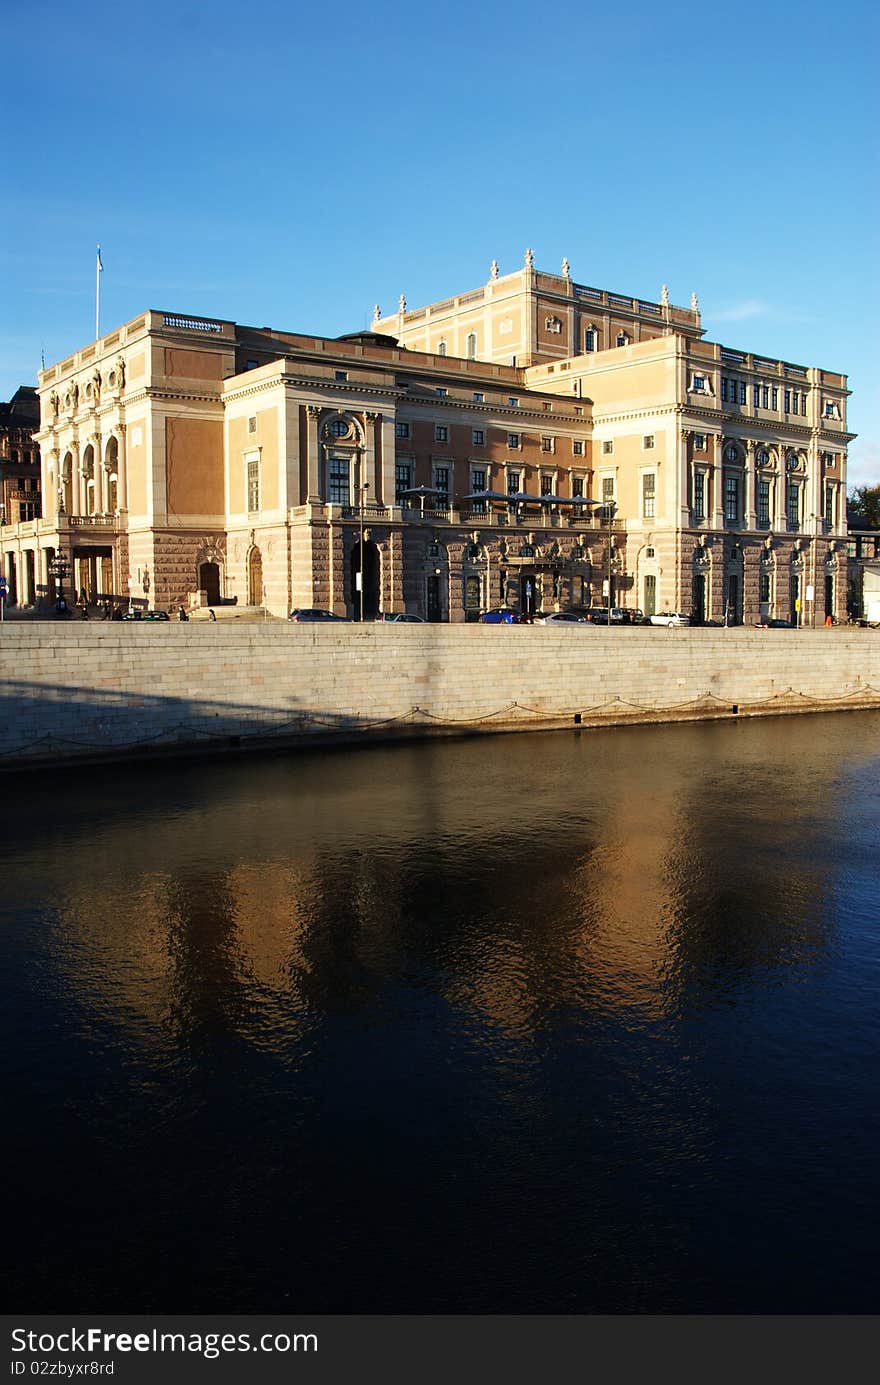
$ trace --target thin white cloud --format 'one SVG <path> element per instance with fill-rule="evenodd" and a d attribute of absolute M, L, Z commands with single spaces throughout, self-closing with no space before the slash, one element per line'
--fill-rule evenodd
<path fill-rule="evenodd" d="M 716 321 L 740 321 L 766 315 L 771 311 L 770 306 L 757 299 L 750 299 L 722 310 L 710 314 Z"/>

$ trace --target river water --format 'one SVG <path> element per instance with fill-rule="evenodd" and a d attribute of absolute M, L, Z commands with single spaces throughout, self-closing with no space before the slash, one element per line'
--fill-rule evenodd
<path fill-rule="evenodd" d="M 830 1312 L 877 1311 L 880 995 L 880 713 L 512 736 L 267 757 L 60 771 L 5 780 L 4 939 L 7 1187 L 12 1194 L 9 1306 L 28 1311 L 579 1312 Z"/>

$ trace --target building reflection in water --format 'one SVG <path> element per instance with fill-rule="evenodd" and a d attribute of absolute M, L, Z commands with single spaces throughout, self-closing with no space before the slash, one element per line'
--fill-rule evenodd
<path fill-rule="evenodd" d="M 67 1015 L 72 1066 L 88 1050 L 103 1073 L 103 1105 L 91 1089 L 64 1098 L 109 1148 L 126 1149 L 211 1122 L 214 1138 L 236 1143 L 235 1119 L 264 1120 L 271 1177 L 315 1179 L 322 1160 L 339 1171 L 340 1150 L 358 1121 L 406 1184 L 386 1145 L 389 1130 L 411 1159 L 438 1139 L 445 1141 L 444 1179 L 467 1179 L 474 1159 L 496 1164 L 496 1183 L 482 1192 L 530 1206 L 548 1262 L 554 1256 L 561 1197 L 604 1265 L 610 1299 L 596 1288 L 597 1269 L 581 1266 L 594 1291 L 557 1289 L 544 1307 L 645 1307 L 668 1245 L 694 1256 L 680 1207 L 668 1208 L 656 1188 L 719 1155 L 718 1090 L 706 1073 L 706 1056 L 732 1007 L 746 1011 L 767 988 L 826 967 L 839 927 L 834 905 L 845 845 L 836 822 L 865 759 L 854 731 L 876 736 L 876 715 L 845 716 L 461 741 L 308 756 L 109 771 L 100 784 L 84 774 L 61 822 L 49 810 L 53 787 L 39 778 L 21 786 L 28 813 L 8 844 L 24 939 L 45 994 Z M 596 1207 L 628 1200 L 656 1239 L 621 1269 L 618 1239 L 629 1234 Z M 445 1189 L 430 1212 L 401 1193 L 418 1242 L 460 1222 Z M 569 1176 L 601 1188 L 588 1209 L 562 1190 Z M 153 1128 L 139 1134 L 117 1120 L 127 1101 Z M 498 1312 L 513 1299 L 470 1290 L 473 1305 Z M 455 1295 L 431 1292 L 424 1307 L 455 1306 Z"/>

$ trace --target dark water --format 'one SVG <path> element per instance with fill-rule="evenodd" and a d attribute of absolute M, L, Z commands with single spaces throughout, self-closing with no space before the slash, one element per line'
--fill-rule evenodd
<path fill-rule="evenodd" d="M 10 1307 L 49 1311 L 877 1311 L 878 1302 L 880 715 L 855 713 L 739 723 L 496 738 L 262 760 L 66 771 L 56 776 L 4 781 L 4 1053 L 10 1091 L 4 1145 L 11 1206 Z"/>

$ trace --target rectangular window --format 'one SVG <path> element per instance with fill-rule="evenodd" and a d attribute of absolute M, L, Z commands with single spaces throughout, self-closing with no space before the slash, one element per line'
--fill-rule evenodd
<path fill-rule="evenodd" d="M 724 480 L 724 510 L 725 520 L 729 522 L 736 522 L 739 518 L 739 477 L 727 474 Z"/>
<path fill-rule="evenodd" d="M 249 416 L 247 423 L 247 430 L 249 434 L 255 434 L 257 430 L 257 421 L 256 416 Z"/>
<path fill-rule="evenodd" d="M 703 392 L 706 388 L 706 377 L 702 375 L 694 374 L 692 381 L 692 390 L 698 392 Z"/>
<path fill-rule="evenodd" d="M 644 518 L 655 518 L 655 473 L 644 473 L 642 480 L 642 513 Z"/>
<path fill-rule="evenodd" d="M 835 486 L 828 484 L 825 488 L 825 499 L 824 518 L 827 525 L 832 528 L 834 521 L 834 504 Z"/>
<path fill-rule="evenodd" d="M 473 392 L 473 401 L 477 403 L 481 403 L 485 402 L 485 395 L 480 392 Z"/>
<path fill-rule="evenodd" d="M 574 477 L 572 480 L 572 493 L 573 497 L 584 497 L 584 481 L 583 477 Z"/>
<path fill-rule="evenodd" d="M 329 494 L 328 499 L 330 504 L 348 505 L 350 498 L 349 475 L 349 462 L 347 458 L 338 456 L 329 458 Z"/>
<path fill-rule="evenodd" d="M 572 445 L 572 454 L 575 456 L 584 456 L 584 445 L 582 440 L 573 440 Z"/>
<path fill-rule="evenodd" d="M 769 387 L 765 385 L 762 388 L 762 406 L 765 410 L 769 408 Z"/>
<path fill-rule="evenodd" d="M 449 439 L 449 429 L 447 425 L 435 425 L 435 441 L 447 443 Z"/>
<path fill-rule="evenodd" d="M 801 415 L 806 417 L 807 407 L 807 396 L 805 392 L 801 396 Z"/>
<path fill-rule="evenodd" d="M 486 487 L 486 474 L 485 469 L 474 469 L 471 474 L 471 492 L 474 493 L 485 491 Z M 486 502 L 477 500 L 471 502 L 472 510 L 477 513 L 486 513 Z"/>
<path fill-rule="evenodd" d="M 472 429 L 472 446 L 483 446 L 485 443 L 485 437 L 484 430 L 478 429 Z"/>
<path fill-rule="evenodd" d="M 403 492 L 408 491 L 411 485 L 411 468 L 409 464 L 397 464 L 395 467 L 395 503 L 399 505 L 408 503 L 411 498 L 403 496 Z"/>
<path fill-rule="evenodd" d="M 437 387 L 435 390 L 436 397 L 445 398 L 448 396 L 448 392 L 447 388 L 443 387 Z"/>
<path fill-rule="evenodd" d="M 515 408 L 519 406 L 519 398 L 515 397 L 508 397 L 507 403 L 509 407 Z"/>
<path fill-rule="evenodd" d="M 799 523 L 800 507 L 800 488 L 798 483 L 794 482 L 789 482 L 787 490 L 787 521 L 790 529 L 796 529 Z"/>
<path fill-rule="evenodd" d="M 705 516 L 705 472 L 699 471 L 694 474 L 694 515 L 696 520 L 703 520 Z"/>
<path fill-rule="evenodd" d="M 434 499 L 434 505 L 440 509 L 449 509 L 449 469 L 445 467 L 436 467 L 434 471 L 434 484 L 436 493 Z"/>
<path fill-rule="evenodd" d="M 791 394 L 790 390 L 786 389 L 784 391 L 784 413 L 790 413 L 791 398 Z"/>
<path fill-rule="evenodd" d="M 260 511 L 260 485 L 259 462 L 258 458 L 247 461 L 247 478 L 248 512 L 253 513 Z"/>
<path fill-rule="evenodd" d="M 778 411 L 778 388 L 774 386 L 771 390 L 771 407 L 773 411 Z"/>
<path fill-rule="evenodd" d="M 799 410 L 799 391 L 792 391 L 792 413 L 797 414 Z"/>
<path fill-rule="evenodd" d="M 542 474 L 540 480 L 540 493 L 542 496 L 553 495 L 553 480 L 552 476 Z"/>
<path fill-rule="evenodd" d="M 613 477 L 602 477 L 602 499 L 603 503 L 613 502 L 614 498 L 614 491 L 615 485 Z"/>
<path fill-rule="evenodd" d="M 596 334 L 594 329 L 587 329 L 584 334 L 584 349 L 585 353 L 590 353 L 595 351 L 596 347 Z"/>
<path fill-rule="evenodd" d="M 541 450 L 545 453 L 555 453 L 555 438 L 548 436 L 542 436 L 541 441 Z"/>
<path fill-rule="evenodd" d="M 509 449 L 516 450 L 520 448 L 521 435 L 518 433 L 508 433 L 507 438 L 507 445 Z"/>
<path fill-rule="evenodd" d="M 739 381 L 739 405 L 745 405 L 747 396 L 747 389 L 745 381 Z"/>
<path fill-rule="evenodd" d="M 410 426 L 408 422 L 397 422 L 395 426 L 395 434 L 398 439 L 409 439 L 410 435 Z"/>
<path fill-rule="evenodd" d="M 706 435 L 700 433 L 694 434 L 694 451 L 706 452 Z"/>
<path fill-rule="evenodd" d="M 728 402 L 728 389 L 729 383 L 727 377 L 722 377 L 721 382 L 721 398 L 722 402 Z"/>
<path fill-rule="evenodd" d="M 759 575 L 759 601 L 763 603 L 769 603 L 771 599 L 770 588 L 770 576 L 769 572 L 762 571 Z"/>
<path fill-rule="evenodd" d="M 760 406 L 760 386 L 756 384 L 753 387 L 753 406 L 757 408 Z"/>
<path fill-rule="evenodd" d="M 643 438 L 643 447 L 646 451 L 654 448 L 654 435 L 645 435 Z"/>
<path fill-rule="evenodd" d="M 520 473 L 517 471 L 508 470 L 507 475 L 507 491 L 508 495 L 512 495 L 517 494 L 520 490 Z M 515 507 L 511 502 L 511 508 Z"/>
<path fill-rule="evenodd" d="M 611 455 L 614 451 L 614 445 L 613 440 L 604 440 L 602 446 L 603 455 Z"/>
<path fill-rule="evenodd" d="M 346 382 L 348 379 L 348 372 L 343 370 L 335 370 L 335 378 L 337 382 Z"/>
<path fill-rule="evenodd" d="M 757 486 L 757 518 L 758 524 L 765 527 L 770 525 L 770 482 L 765 479 L 759 479 Z"/>

